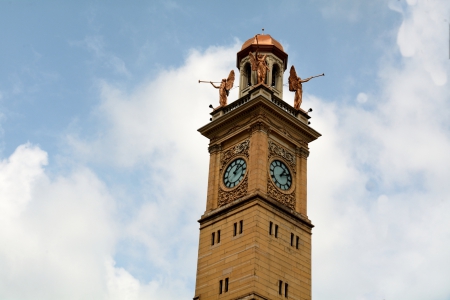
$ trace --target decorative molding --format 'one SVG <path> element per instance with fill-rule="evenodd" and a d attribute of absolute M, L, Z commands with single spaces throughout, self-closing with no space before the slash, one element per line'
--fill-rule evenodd
<path fill-rule="evenodd" d="M 296 162 L 295 155 L 283 147 L 279 145 L 274 142 L 269 140 L 268 144 L 269 149 L 269 153 L 268 158 L 269 159 L 274 156 L 278 156 L 284 158 L 284 159 L 291 167 L 294 173 L 296 172 Z"/>
<path fill-rule="evenodd" d="M 295 210 L 296 203 L 295 196 L 295 189 L 289 194 L 285 194 L 279 191 L 275 186 L 272 181 L 270 177 L 268 177 L 267 185 L 267 189 L 268 195 L 277 201 L 290 208 L 290 209 Z"/>
<path fill-rule="evenodd" d="M 269 130 L 269 126 L 263 122 L 256 122 L 255 124 L 251 125 L 251 131 L 252 133 L 256 131 L 261 131 L 267 134 L 268 130 Z"/>
<path fill-rule="evenodd" d="M 285 126 L 281 126 L 278 124 L 277 124 L 274 122 L 264 114 L 260 114 L 263 118 L 265 120 L 272 126 L 277 129 L 286 136 L 290 138 L 291 138 L 297 142 L 302 145 L 306 145 L 307 147 L 307 143 L 303 140 L 306 138 L 301 134 L 297 132 L 297 133 L 299 136 L 299 138 L 294 136 L 287 130 Z"/>
<path fill-rule="evenodd" d="M 258 115 L 254 116 L 249 120 L 243 122 L 231 128 L 225 133 L 219 136 L 217 136 L 217 135 L 211 138 L 211 142 L 214 142 L 220 139 L 241 128 L 247 127 L 248 125 L 254 121 L 254 119 L 258 117 Z"/>
<path fill-rule="evenodd" d="M 296 150 L 296 154 L 302 158 L 303 158 L 307 159 L 309 155 L 309 153 L 310 153 L 308 149 L 301 147 L 297 147 Z"/>
<path fill-rule="evenodd" d="M 220 136 L 215 136 L 210 140 L 213 142 L 224 137 L 230 133 L 237 130 L 245 125 L 243 124 L 239 124 L 231 128 L 224 134 Z"/>
<path fill-rule="evenodd" d="M 238 155 L 242 155 L 248 158 L 249 156 L 249 151 L 250 141 L 251 140 L 247 139 L 228 150 L 223 153 L 221 158 L 220 165 L 220 171 L 221 173 L 224 167 L 230 160 L 232 158 Z"/>
<path fill-rule="evenodd" d="M 243 181 L 234 189 L 230 191 L 226 191 L 219 187 L 218 202 L 218 207 L 220 207 L 227 204 L 232 202 L 246 195 L 248 190 L 248 176 L 246 175 Z"/>
<path fill-rule="evenodd" d="M 210 154 L 221 151 L 222 150 L 221 148 L 221 144 L 215 144 L 213 145 L 212 145 L 208 147 L 208 151 Z"/>
<path fill-rule="evenodd" d="M 248 190 L 248 176 L 246 175 L 243 181 L 235 188 L 233 190 L 227 191 L 223 189 L 219 186 L 218 203 L 218 207 L 225 205 L 233 201 L 246 195 Z M 247 159 L 249 156 L 249 152 L 250 140 L 248 139 L 236 145 L 222 154 L 220 165 L 220 174 L 222 175 L 223 168 L 226 166 L 231 159 L 237 156 L 245 156 Z"/>

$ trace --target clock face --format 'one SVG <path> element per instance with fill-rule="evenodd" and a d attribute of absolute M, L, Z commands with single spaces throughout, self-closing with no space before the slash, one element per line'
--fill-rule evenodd
<path fill-rule="evenodd" d="M 270 165 L 270 175 L 273 181 L 279 188 L 283 190 L 287 190 L 291 187 L 292 183 L 292 177 L 288 168 L 284 163 L 278 160 L 274 160 Z"/>
<path fill-rule="evenodd" d="M 238 158 L 231 162 L 226 169 L 223 177 L 223 181 L 226 187 L 228 188 L 232 188 L 239 184 L 244 177 L 246 172 L 246 163 L 244 159 L 240 158 Z"/>

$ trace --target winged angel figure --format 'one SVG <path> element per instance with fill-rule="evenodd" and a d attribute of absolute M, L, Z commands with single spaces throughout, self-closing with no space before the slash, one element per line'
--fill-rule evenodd
<path fill-rule="evenodd" d="M 324 74 L 316 75 L 317 76 L 312 76 L 306 79 L 302 79 L 298 77 L 295 69 L 294 66 L 291 66 L 290 73 L 290 75 L 288 79 L 289 85 L 289 90 L 295 92 L 294 103 L 294 107 L 296 110 L 300 110 L 300 106 L 302 102 L 302 83 L 307 82 L 311 79 L 316 77 L 323 76 L 324 76 Z"/>
<path fill-rule="evenodd" d="M 213 85 L 215 84 L 211 81 L 210 80 L 211 85 L 218 89 L 219 89 L 220 101 L 219 99 L 220 107 L 226 106 L 227 104 L 227 97 L 229 94 L 230 89 L 234 86 L 233 85 L 235 79 L 235 75 L 234 70 L 231 70 L 227 79 L 222 79 L 222 80 L 219 86 Z"/>
<path fill-rule="evenodd" d="M 257 71 L 257 80 L 258 84 L 260 83 L 264 83 L 265 81 L 267 69 L 268 71 L 269 69 L 265 60 L 267 55 L 262 55 L 257 53 L 253 54 L 249 51 L 249 55 L 252 68 L 252 71 Z"/>

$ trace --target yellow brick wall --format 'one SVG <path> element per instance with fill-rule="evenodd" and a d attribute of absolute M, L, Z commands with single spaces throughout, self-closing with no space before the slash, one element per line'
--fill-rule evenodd
<path fill-rule="evenodd" d="M 311 299 L 311 231 L 312 225 L 307 218 L 307 165 L 308 143 L 318 138 L 320 134 L 307 125 L 307 117 L 301 114 L 296 118 L 271 101 L 270 90 L 264 86 L 256 87 L 249 102 L 217 118 L 198 130 L 210 140 L 210 166 L 209 171 L 206 210 L 200 221 L 200 234 L 196 289 L 195 296 L 200 296 L 200 300 L 227 299 L 239 300 L 247 295 L 256 294 L 265 299 L 285 299 L 283 286 L 283 296 L 278 294 L 278 280 L 289 283 L 289 299 Z M 238 190 L 233 196 L 233 190 L 224 188 L 220 172 L 221 154 L 247 139 L 251 140 L 247 156 L 247 189 L 242 193 Z M 289 191 L 280 191 L 280 196 L 271 192 L 271 199 L 267 196 L 269 157 L 268 140 L 276 142 L 281 147 L 295 155 L 296 163 L 289 166 L 294 177 L 293 185 Z M 296 203 L 293 211 L 272 199 L 277 199 L 289 204 L 292 198 L 285 200 L 284 195 L 294 195 Z M 229 277 L 229 292 L 219 294 L 219 281 Z M 244 221 L 244 233 L 233 237 L 233 224 Z M 269 221 L 279 226 L 278 238 L 269 235 Z M 211 234 L 221 229 L 221 240 L 219 244 L 211 245 Z M 300 236 L 300 247 L 296 250 L 295 241 L 296 236 Z M 295 235 L 294 246 L 290 245 L 291 231 Z M 224 189 L 228 193 L 226 202 L 222 201 Z M 218 207 L 219 189 L 221 194 L 221 207 Z M 271 153 L 271 159 L 280 155 Z"/>
<path fill-rule="evenodd" d="M 278 280 L 289 283 L 289 299 L 311 299 L 311 237 L 309 228 L 284 213 L 261 200 L 253 200 L 247 204 L 228 213 L 216 217 L 201 224 L 196 289 L 196 295 L 200 296 L 200 300 L 225 299 L 237 299 L 241 296 L 254 292 L 270 299 L 284 299 L 284 284 L 283 288 L 283 296 L 278 295 Z M 229 291 L 219 295 L 219 281 L 229 277 Z M 211 245 L 211 233 L 221 229 L 221 240 L 219 244 Z M 295 249 L 295 238 L 294 246 L 290 246 L 290 240 L 291 232 L 300 237 L 299 249 Z M 274 238 L 274 228 L 272 235 L 269 235 L 269 221 L 279 226 L 278 233 L 278 238 Z M 243 219 L 243 233 L 239 235 L 239 225 L 237 235 L 233 237 L 234 223 L 238 223 Z"/>

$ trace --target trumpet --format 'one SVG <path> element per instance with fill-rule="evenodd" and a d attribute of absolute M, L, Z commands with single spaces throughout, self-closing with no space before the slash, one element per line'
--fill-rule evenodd
<path fill-rule="evenodd" d="M 206 81 L 198 80 L 199 83 L 222 83 L 220 82 L 216 82 Z"/>
<path fill-rule="evenodd" d="M 326 76 L 325 75 L 323 72 L 322 74 L 314 76 L 311 76 L 310 79 L 322 76 Z"/>

